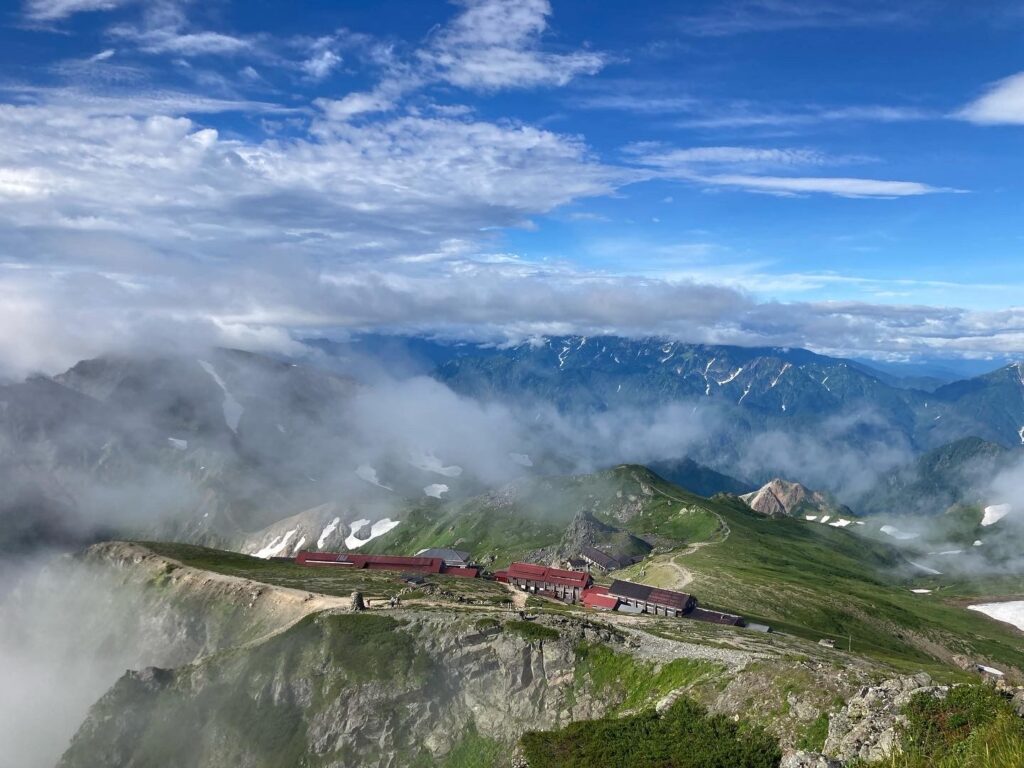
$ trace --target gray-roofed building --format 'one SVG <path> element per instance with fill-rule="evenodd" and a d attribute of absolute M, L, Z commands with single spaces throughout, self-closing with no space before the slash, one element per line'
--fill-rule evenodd
<path fill-rule="evenodd" d="M 614 580 L 609 588 L 609 594 L 618 597 L 623 604 L 637 608 L 644 612 L 659 615 L 679 617 L 689 614 L 697 605 L 696 599 L 689 594 L 656 588 L 646 585 L 620 580 Z"/>
<path fill-rule="evenodd" d="M 416 553 L 417 557 L 437 558 L 442 559 L 447 567 L 468 567 L 472 565 L 472 557 L 469 552 L 447 548 L 427 548 Z"/>
<path fill-rule="evenodd" d="M 606 572 L 619 569 L 627 565 L 622 560 L 596 548 L 587 546 L 581 549 L 581 557 L 588 563 Z"/>

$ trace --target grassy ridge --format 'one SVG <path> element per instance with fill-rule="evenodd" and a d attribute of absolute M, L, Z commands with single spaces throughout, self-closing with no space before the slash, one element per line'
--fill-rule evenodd
<path fill-rule="evenodd" d="M 719 499 L 710 503 L 730 527 L 728 539 L 677 559 L 693 576 L 692 590 L 703 602 L 767 621 L 781 630 L 813 639 L 825 636 L 852 644 L 852 649 L 909 668 L 927 666 L 940 657 L 947 663 L 954 652 L 983 658 L 1024 669 L 1019 633 L 933 596 L 912 594 L 900 575 L 905 569 L 900 553 L 888 544 L 866 540 L 850 531 L 788 519 L 772 520 L 756 515 L 739 502 Z M 631 569 L 641 573 L 643 565 Z"/>

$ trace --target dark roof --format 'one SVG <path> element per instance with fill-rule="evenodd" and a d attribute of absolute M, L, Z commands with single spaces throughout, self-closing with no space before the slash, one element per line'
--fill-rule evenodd
<path fill-rule="evenodd" d="M 697 620 L 719 624 L 734 626 L 743 626 L 743 620 L 740 616 L 699 608 L 695 608 L 689 615 L 690 618 Z"/>
<path fill-rule="evenodd" d="M 622 561 L 616 558 L 611 555 L 593 547 L 583 547 L 581 551 L 582 556 L 588 559 L 606 570 L 614 570 L 622 567 Z"/>
<path fill-rule="evenodd" d="M 656 588 L 631 582 L 619 580 L 614 580 L 609 590 L 610 594 L 620 597 L 685 611 L 692 598 L 689 594 Z"/>
<path fill-rule="evenodd" d="M 547 567 L 535 564 L 515 562 L 508 567 L 508 575 L 510 579 L 521 579 L 574 587 L 585 588 L 590 582 L 590 574 L 579 571 L 571 571 Z"/>
<path fill-rule="evenodd" d="M 419 557 L 440 558 L 448 565 L 463 566 L 469 564 L 471 560 L 471 555 L 469 552 L 448 548 L 428 548 L 420 551 L 415 554 Z"/>

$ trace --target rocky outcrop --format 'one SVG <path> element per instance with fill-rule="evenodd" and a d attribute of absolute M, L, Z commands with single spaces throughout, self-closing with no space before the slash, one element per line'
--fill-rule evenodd
<path fill-rule="evenodd" d="M 925 672 L 913 676 L 890 679 L 876 686 L 866 687 L 848 701 L 841 711 L 831 716 L 828 735 L 823 749 L 826 754 L 844 761 L 863 760 L 871 762 L 887 758 L 898 749 L 899 729 L 906 721 L 901 711 L 915 694 L 925 692 L 941 697 L 948 691 L 948 687 L 935 685 Z"/>
<path fill-rule="evenodd" d="M 801 750 L 797 750 L 785 754 L 778 768 L 843 768 L 843 763 L 819 753 L 815 753 Z"/>
<path fill-rule="evenodd" d="M 833 514 L 852 515 L 850 510 L 838 504 L 826 494 L 808 489 L 801 484 L 776 478 L 752 493 L 745 494 L 740 497 L 751 509 L 766 516 L 777 518 L 802 514 Z"/>

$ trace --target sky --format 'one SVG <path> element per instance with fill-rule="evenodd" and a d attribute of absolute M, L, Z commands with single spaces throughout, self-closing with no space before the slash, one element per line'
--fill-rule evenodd
<path fill-rule="evenodd" d="M 1024 0 L 985 3 L 755 0 L 626 3 L 561 0 L 356 1 L 8 0 L 0 10 L 0 374 L 58 370 L 86 356 L 205 342 L 288 353 L 302 336 L 376 330 L 495 341 L 568 333 L 662 336 L 697 342 L 793 346 L 889 361 L 1018 356 L 1024 351 Z"/>

